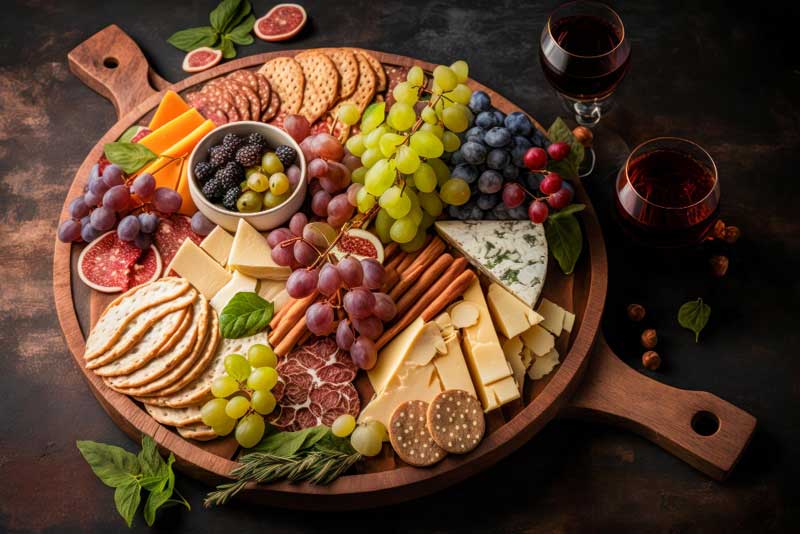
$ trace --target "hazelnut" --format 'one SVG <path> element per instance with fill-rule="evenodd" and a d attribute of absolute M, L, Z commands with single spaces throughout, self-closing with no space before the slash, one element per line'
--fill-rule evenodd
<path fill-rule="evenodd" d="M 644 352 L 642 356 L 642 363 L 645 368 L 649 370 L 654 371 L 658 369 L 661 364 L 661 359 L 658 353 L 649 349 L 648 351 Z"/>
<path fill-rule="evenodd" d="M 641 304 L 632 303 L 627 306 L 627 315 L 630 320 L 635 322 L 639 322 L 643 320 L 646 314 L 645 308 Z"/>
<path fill-rule="evenodd" d="M 716 277 L 722 277 L 726 275 L 729 265 L 729 259 L 725 256 L 719 255 L 715 255 L 710 258 L 709 262 L 712 274 Z"/>
<path fill-rule="evenodd" d="M 586 148 L 591 148 L 593 141 L 593 135 L 592 131 L 588 128 L 583 126 L 578 126 L 573 129 L 573 134 L 579 143 Z"/>
<path fill-rule="evenodd" d="M 728 244 L 734 244 L 738 240 L 741 235 L 741 232 L 739 228 L 735 226 L 729 226 L 725 228 L 724 239 Z"/>
<path fill-rule="evenodd" d="M 721 219 L 716 221 L 713 228 L 711 232 L 711 237 L 718 239 L 724 239 L 726 231 L 726 225 Z"/>
<path fill-rule="evenodd" d="M 640 338 L 641 344 L 644 348 L 649 349 L 653 349 L 657 344 L 658 340 L 656 330 L 651 328 L 643 331 Z"/>

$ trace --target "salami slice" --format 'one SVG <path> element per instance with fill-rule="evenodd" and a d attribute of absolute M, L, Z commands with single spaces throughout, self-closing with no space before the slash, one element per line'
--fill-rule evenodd
<path fill-rule="evenodd" d="M 277 367 L 279 381 L 273 391 L 278 404 L 271 422 L 276 427 L 287 430 L 298 430 L 322 424 L 329 425 L 339 416 L 346 413 L 357 416 L 360 410 L 360 403 L 358 394 L 352 382 L 356 375 L 357 369 L 347 353 L 339 349 L 332 337 L 324 337 L 310 340 L 279 360 Z"/>
<path fill-rule="evenodd" d="M 184 240 L 187 238 L 191 239 L 194 243 L 199 245 L 203 238 L 191 230 L 191 219 L 187 216 L 175 214 L 166 219 L 162 219 L 156 232 L 155 237 L 155 245 L 160 255 L 163 266 L 163 275 L 167 276 L 167 270 L 171 262 Z"/>

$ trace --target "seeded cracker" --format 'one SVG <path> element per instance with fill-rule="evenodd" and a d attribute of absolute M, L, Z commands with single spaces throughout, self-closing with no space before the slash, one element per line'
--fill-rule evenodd
<path fill-rule="evenodd" d="M 485 431 L 485 420 L 482 406 L 477 399 L 465 391 L 461 390 L 448 390 L 438 394 L 431 402 L 427 412 L 427 425 L 433 440 L 445 451 L 456 454 L 463 454 L 471 451 L 480 443 Z"/>
<path fill-rule="evenodd" d="M 273 91 L 278 93 L 281 101 L 279 113 L 294 114 L 298 113 L 302 104 L 305 85 L 305 79 L 302 68 L 293 58 L 281 57 L 270 60 L 257 71 L 267 78 Z"/>
<path fill-rule="evenodd" d="M 428 404 L 418 400 L 411 400 L 403 403 L 395 409 L 390 420 L 389 437 L 395 453 L 405 462 L 411 465 L 420 467 L 433 465 L 445 457 L 446 453 L 432 438 L 427 427 L 427 414 Z"/>
<path fill-rule="evenodd" d="M 334 62 L 339 73 L 339 98 L 343 99 L 351 96 L 356 88 L 359 72 L 358 63 L 353 53 L 346 49 L 341 48 L 337 49 L 322 49 L 321 52 L 328 56 Z"/>

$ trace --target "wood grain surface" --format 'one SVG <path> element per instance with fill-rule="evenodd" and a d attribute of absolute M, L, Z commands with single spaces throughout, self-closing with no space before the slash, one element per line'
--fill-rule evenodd
<path fill-rule="evenodd" d="M 608 427 L 564 420 L 552 423 L 533 441 L 490 470 L 431 498 L 377 511 L 346 515 L 306 514 L 234 504 L 214 511 L 198 510 L 205 487 L 181 476 L 177 485 L 194 506 L 192 513 L 171 508 L 158 516 L 163 530 L 222 531 L 270 527 L 285 532 L 315 531 L 345 519 L 347 530 L 360 530 L 391 517 L 396 529 L 525 532 L 724 532 L 779 532 L 796 530 L 800 516 L 796 478 L 800 468 L 794 445 L 800 440 L 797 345 L 800 340 L 794 322 L 798 301 L 798 229 L 793 207 L 797 199 L 796 170 L 800 148 L 799 116 L 795 102 L 800 86 L 791 24 L 798 12 L 773 3 L 754 10 L 723 2 L 684 5 L 682 9 L 646 2 L 615 2 L 634 41 L 633 68 L 619 90 L 618 105 L 597 132 L 598 146 L 610 169 L 620 148 L 663 133 L 689 136 L 707 148 L 717 160 L 723 186 L 722 217 L 743 228 L 744 238 L 730 251 L 731 269 L 725 280 L 712 280 L 706 273 L 707 250 L 668 254 L 638 249 L 616 232 L 608 180 L 602 172 L 586 183 L 603 221 L 611 266 L 610 295 L 603 327 L 610 346 L 640 373 L 638 334 L 624 319 L 624 305 L 635 300 L 647 305 L 649 326 L 658 327 L 665 364 L 659 372 L 645 374 L 671 386 L 712 391 L 759 416 L 759 429 L 733 476 L 723 485 L 711 481 L 649 443 Z M 52 307 L 50 253 L 60 202 L 79 163 L 114 116 L 113 107 L 70 76 L 65 53 L 106 24 L 117 22 L 134 37 L 159 73 L 178 81 L 182 55 L 163 41 L 175 29 L 205 24 L 211 6 L 176 5 L 165 18 L 161 3 L 145 1 L 108 7 L 67 1 L 12 5 L 0 22 L 0 58 L 0 176 L 2 187 L 3 324 L 0 335 L 4 346 L 0 382 L 4 395 L 2 419 L 6 432 L 0 440 L 0 474 L 6 482 L 0 492 L 0 530 L 9 531 L 103 532 L 121 530 L 109 490 L 96 480 L 74 448 L 74 439 L 91 439 L 133 447 L 99 408 L 65 350 Z M 440 2 L 407 8 L 407 3 L 306 3 L 312 22 L 291 44 L 255 44 L 239 54 L 348 43 L 442 62 L 465 56 L 475 78 L 496 88 L 545 122 L 562 113 L 535 60 L 538 31 L 553 3 L 504 6 L 492 1 L 451 7 Z M 699 295 L 713 305 L 712 319 L 699 344 L 673 320 L 679 304 Z M 481 509 L 480 517 L 448 511 Z M 147 530 L 139 515 L 134 530 Z"/>

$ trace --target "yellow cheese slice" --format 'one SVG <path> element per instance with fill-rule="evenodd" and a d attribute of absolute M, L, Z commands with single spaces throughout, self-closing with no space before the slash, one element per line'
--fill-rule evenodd
<path fill-rule="evenodd" d="M 290 268 L 277 265 L 271 257 L 271 250 L 265 238 L 254 228 L 242 218 L 240 217 L 228 260 L 228 268 L 239 271 L 255 278 L 277 280 L 286 280 L 291 272 Z"/>
<path fill-rule="evenodd" d="M 520 398 L 520 391 L 512 375 L 485 387 L 485 394 L 495 408 L 503 405 Z M 490 411 L 490 409 L 485 409 L 485 411 Z"/>
<path fill-rule="evenodd" d="M 443 312 L 432 321 L 439 326 L 442 337 L 447 341 L 451 336 L 455 335 L 455 329 L 452 323 L 452 318 L 447 312 Z"/>
<path fill-rule="evenodd" d="M 223 268 L 190 239 L 185 239 L 166 271 L 174 270 L 180 276 L 188 281 L 208 299 L 213 298 L 216 293 L 230 281 L 232 275 Z"/>
<path fill-rule="evenodd" d="M 404 366 L 404 375 L 396 376 L 382 393 L 371 400 L 362 410 L 358 418 L 359 424 L 374 420 L 380 421 L 387 427 L 395 409 L 404 402 L 412 400 L 418 400 L 429 402 L 444 389 L 436 373 L 434 366 L 429 364 L 424 366 Z"/>
<path fill-rule="evenodd" d="M 508 366 L 497 336 L 480 284 L 475 280 L 465 292 L 463 296 L 464 300 L 475 304 L 479 311 L 479 319 L 475 325 L 463 329 L 463 344 L 469 365 L 473 375 L 473 381 L 488 385 L 512 374 Z"/>
<path fill-rule="evenodd" d="M 220 226 L 216 226 L 203 240 L 200 244 L 200 247 L 221 265 L 226 266 L 233 241 L 233 237 Z"/>
<path fill-rule="evenodd" d="M 524 382 L 526 367 L 522 359 L 522 353 L 524 349 L 523 343 L 519 337 L 514 337 L 503 341 L 502 346 L 507 361 L 512 368 L 514 379 L 517 385 L 521 394 L 525 383 Z"/>
<path fill-rule="evenodd" d="M 385 390 L 391 380 L 395 375 L 407 356 L 417 337 L 422 331 L 425 324 L 422 318 L 419 317 L 407 327 L 379 352 L 376 365 L 372 369 L 368 371 L 368 376 L 374 391 L 379 395 Z"/>
<path fill-rule="evenodd" d="M 409 355 L 405 359 L 405 365 L 423 366 L 429 364 L 437 354 L 444 354 L 447 350 L 446 345 L 441 333 L 439 326 L 434 322 L 429 322 L 423 326 L 421 331 L 412 344 Z"/>
<path fill-rule="evenodd" d="M 545 298 L 543 298 L 537 311 L 545 319 L 539 324 L 557 337 L 561 334 L 564 322 L 565 310 L 552 302 Z"/>
<path fill-rule="evenodd" d="M 575 319 L 575 315 L 569 311 L 565 311 L 563 325 L 563 329 L 569 333 L 571 333 L 573 328 Z"/>
<path fill-rule="evenodd" d="M 274 312 L 280 311 L 283 307 L 289 301 L 290 297 L 287 292 L 285 288 L 278 293 L 274 296 L 272 300 L 274 308 Z"/>
<path fill-rule="evenodd" d="M 189 181 L 188 171 L 189 167 L 188 163 L 182 166 L 181 172 L 176 191 L 181 195 L 182 201 L 181 206 L 177 212 L 180 214 L 191 216 L 198 210 L 191 196 L 188 179 Z"/>
<path fill-rule="evenodd" d="M 458 335 L 454 333 L 446 343 L 447 352 L 434 358 L 433 363 L 436 368 L 438 375 L 444 389 L 449 390 L 454 389 L 466 391 L 477 398 L 477 395 L 460 344 Z"/>
<path fill-rule="evenodd" d="M 559 355 L 556 349 L 554 348 L 544 356 L 535 358 L 531 366 L 527 372 L 531 379 L 536 380 L 540 379 L 551 372 L 559 362 Z"/>
<path fill-rule="evenodd" d="M 164 95 L 155 113 L 148 126 L 149 130 L 155 130 L 186 111 L 190 107 L 178 94 L 169 89 Z"/>
<path fill-rule="evenodd" d="M 273 303 L 274 311 L 277 312 L 288 302 L 290 298 L 287 291 L 286 292 L 285 282 L 281 281 L 265 280 L 260 280 L 257 292 L 261 297 Z"/>
<path fill-rule="evenodd" d="M 496 326 L 504 336 L 510 339 L 520 334 L 532 326 L 541 322 L 545 319 L 535 311 L 498 284 L 493 283 L 488 287 L 487 302 Z"/>
<path fill-rule="evenodd" d="M 220 314 L 229 301 L 239 292 L 255 292 L 258 283 L 257 279 L 250 277 L 239 272 L 234 272 L 231 277 L 230 281 L 216 293 L 210 301 L 211 306 Z"/>
<path fill-rule="evenodd" d="M 552 334 L 551 334 L 539 325 L 535 325 L 521 334 L 522 340 L 526 347 L 532 351 L 537 356 L 544 356 L 554 347 L 555 339 Z"/>
<path fill-rule="evenodd" d="M 188 135 L 205 121 L 204 117 L 194 108 L 190 108 L 181 114 L 155 130 L 140 140 L 139 143 L 145 146 L 157 155 L 161 155 L 168 149 Z"/>

